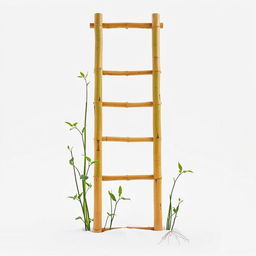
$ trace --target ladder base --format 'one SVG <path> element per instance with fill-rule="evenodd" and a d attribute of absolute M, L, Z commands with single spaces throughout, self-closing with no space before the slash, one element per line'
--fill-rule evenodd
<path fill-rule="evenodd" d="M 129 229 L 139 229 L 150 230 L 154 230 L 154 227 L 132 227 L 126 226 L 128 227 L 118 227 L 106 228 L 102 228 L 102 232 L 111 230 L 116 229 L 126 228 Z"/>

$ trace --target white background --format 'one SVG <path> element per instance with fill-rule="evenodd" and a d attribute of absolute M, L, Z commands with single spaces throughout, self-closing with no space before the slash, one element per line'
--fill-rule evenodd
<path fill-rule="evenodd" d="M 28 1 L 0 1 L 0 9 L 0 176 L 0 255 L 84 255 L 88 253 L 98 255 L 128 255 L 132 254 L 162 255 L 255 255 L 255 183 L 256 179 L 254 159 L 256 138 L 255 105 L 255 24 L 255 7 L 253 1 L 208 1 L 198 0 L 163 1 L 110 1 Z M 78 136 L 68 130 L 64 121 L 81 122 L 83 115 L 84 87 L 81 80 L 76 77 L 79 71 L 89 72 L 90 86 L 89 134 L 88 146 L 91 157 L 93 153 L 93 109 L 92 105 L 93 85 L 94 35 L 89 27 L 95 12 L 101 12 L 105 22 L 151 22 L 151 13 L 159 11 L 164 27 L 161 31 L 161 63 L 162 73 L 161 86 L 162 108 L 163 158 L 163 216 L 165 221 L 172 176 L 176 175 L 178 161 L 196 173 L 186 175 L 180 180 L 175 195 L 184 199 L 177 222 L 177 229 L 190 239 L 189 243 L 172 238 L 170 243 L 157 244 L 165 232 L 118 230 L 100 234 L 84 233 L 80 223 L 73 220 L 80 214 L 78 204 L 65 198 L 75 193 L 74 181 L 68 161 L 67 145 L 73 145 L 79 160 L 81 154 Z M 104 69 L 121 70 L 151 69 L 151 30 L 126 30 L 104 30 Z M 118 185 L 122 184 L 125 195 L 132 198 L 131 202 L 121 202 L 115 226 L 152 226 L 152 181 L 138 182 L 104 182 L 104 218 L 108 208 L 107 189 L 116 190 Z M 148 143 L 104 143 L 104 172 L 111 174 L 129 174 L 150 173 L 152 169 L 152 145 Z M 104 136 L 151 136 L 151 109 L 110 109 L 104 109 Z M 103 99 L 107 101 L 147 101 L 151 99 L 151 77 L 103 77 Z"/>

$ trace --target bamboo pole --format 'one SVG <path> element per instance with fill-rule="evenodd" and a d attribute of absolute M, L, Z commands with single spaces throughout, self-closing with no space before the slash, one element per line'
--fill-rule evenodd
<path fill-rule="evenodd" d="M 150 180 L 154 179 L 154 175 L 122 175 L 118 176 L 102 176 L 102 180 L 105 181 L 122 180 Z"/>
<path fill-rule="evenodd" d="M 154 230 L 154 227 L 134 227 L 128 226 L 126 227 L 117 227 L 107 228 L 103 228 L 102 231 L 106 231 L 114 229 L 119 229 L 123 228 L 132 229 L 137 229 L 150 230 Z"/>
<path fill-rule="evenodd" d="M 94 221 L 93 232 L 102 232 L 102 143 L 101 139 L 102 135 L 102 50 L 103 46 L 102 19 L 102 13 L 96 13 L 95 16 L 95 58 L 94 77 L 95 81 L 94 104 L 94 109 L 95 113 L 94 114 L 95 118 L 94 123 L 94 160 L 99 161 L 94 166 Z"/>
<path fill-rule="evenodd" d="M 152 28 L 152 23 L 103 23 L 102 26 L 104 28 L 128 28 L 126 29 L 131 28 L 143 28 L 148 29 Z M 95 24 L 94 23 L 90 23 L 90 28 L 94 28 L 95 26 Z M 160 23 L 160 27 L 163 28 L 163 23 Z"/>
<path fill-rule="evenodd" d="M 125 75 L 125 76 L 136 75 L 148 75 L 152 74 L 152 70 L 145 70 L 129 71 L 115 71 L 103 70 L 103 75 L 115 75 L 119 76 L 120 74 L 120 76 Z"/>
<path fill-rule="evenodd" d="M 102 141 L 106 141 L 121 142 L 149 142 L 153 141 L 153 137 L 108 137 L 104 136 L 103 138 L 102 136 Z"/>
<path fill-rule="evenodd" d="M 154 230 L 163 230 L 162 223 L 162 204 L 161 200 L 162 196 L 162 190 L 161 167 L 161 113 L 160 108 L 161 104 L 160 95 L 160 38 L 160 16 L 157 12 L 152 15 L 152 59 L 153 73 L 152 77 L 153 101 L 153 136 L 154 140 L 153 147 L 153 156 L 154 176 L 155 180 L 154 181 Z"/>
<path fill-rule="evenodd" d="M 136 102 L 132 103 L 126 102 L 102 102 L 102 106 L 105 107 L 124 107 L 128 108 L 135 107 L 151 107 L 153 106 L 153 102 Z"/>

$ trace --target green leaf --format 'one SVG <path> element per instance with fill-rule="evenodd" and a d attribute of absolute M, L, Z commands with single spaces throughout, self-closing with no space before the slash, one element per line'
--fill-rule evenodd
<path fill-rule="evenodd" d="M 183 169 L 182 165 L 178 162 L 178 165 L 179 171 L 182 171 Z"/>
<path fill-rule="evenodd" d="M 107 215 L 111 217 L 114 216 L 116 215 L 112 213 L 112 214 L 108 212 L 107 211 Z"/>
<path fill-rule="evenodd" d="M 90 163 L 91 163 L 91 158 L 87 156 L 84 155 L 85 159 Z"/>
<path fill-rule="evenodd" d="M 67 124 L 72 127 L 74 126 L 69 122 L 64 122 Z"/>
<path fill-rule="evenodd" d="M 80 179 L 84 181 L 88 179 L 88 176 L 82 174 L 81 176 L 80 174 Z"/>
<path fill-rule="evenodd" d="M 84 133 L 85 129 L 85 127 L 83 127 L 81 132 Z"/>
<path fill-rule="evenodd" d="M 83 192 L 81 193 L 76 197 L 79 199 L 80 199 L 83 194 Z"/>
<path fill-rule="evenodd" d="M 73 196 L 68 196 L 68 198 L 70 198 L 74 200 L 76 200 L 78 196 L 77 194 Z"/>
<path fill-rule="evenodd" d="M 67 148 L 71 153 L 73 149 L 73 147 L 67 146 Z"/>
<path fill-rule="evenodd" d="M 80 76 L 82 77 L 86 77 L 85 76 L 83 72 L 80 72 Z"/>
<path fill-rule="evenodd" d="M 129 198 L 121 197 L 121 200 L 132 200 Z"/>
<path fill-rule="evenodd" d="M 75 122 L 75 124 L 74 122 L 72 126 L 75 127 L 78 123 L 79 122 Z"/>
<path fill-rule="evenodd" d="M 92 187 L 92 184 L 91 183 L 87 183 L 86 181 L 86 185 L 90 188 Z"/>
<path fill-rule="evenodd" d="M 76 220 L 82 220 L 84 222 L 83 218 L 80 216 L 79 216 L 74 219 Z"/>
<path fill-rule="evenodd" d="M 193 173 L 193 171 L 189 170 L 185 170 L 181 172 L 185 173 Z"/>
<path fill-rule="evenodd" d="M 122 188 L 123 187 L 119 186 L 118 191 L 119 198 L 121 196 L 122 192 Z"/>
<path fill-rule="evenodd" d="M 98 163 L 100 161 L 96 160 L 94 161 L 93 161 L 89 164 L 92 164 L 90 165 Z"/>
<path fill-rule="evenodd" d="M 73 157 L 69 160 L 69 164 L 73 166 L 74 166 L 74 158 Z"/>
<path fill-rule="evenodd" d="M 116 198 L 114 194 L 109 191 L 108 192 L 109 194 L 111 199 L 114 201 L 116 201 Z"/>

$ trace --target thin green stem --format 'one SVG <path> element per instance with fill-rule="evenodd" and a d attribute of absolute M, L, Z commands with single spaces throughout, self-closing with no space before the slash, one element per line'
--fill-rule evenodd
<path fill-rule="evenodd" d="M 90 220 L 89 209 L 88 207 L 86 195 L 87 191 L 86 187 L 86 183 L 83 179 L 82 184 L 83 194 L 83 198 L 84 204 L 83 202 L 84 207 L 83 208 L 82 206 L 85 217 L 84 221 L 86 226 L 86 230 L 90 230 Z M 86 141 L 83 134 L 80 130 L 80 129 L 75 126 L 74 128 L 78 131 L 81 136 L 83 146 L 84 154 L 84 171 L 86 168 L 86 160 L 85 155 L 86 157 Z M 77 171 L 79 174 L 80 177 L 81 175 L 81 174 L 77 167 L 74 164 L 74 167 Z M 83 171 L 84 175 L 87 175 L 87 172 Z M 86 119 L 87 111 L 86 111 L 85 115 L 85 119 Z M 86 96 L 86 100 L 87 102 L 87 98 Z M 84 134 L 86 134 L 85 132 L 84 130 Z"/>
<path fill-rule="evenodd" d="M 110 220 L 110 227 L 111 229 L 113 214 L 112 216 L 113 212 L 113 204 L 111 196 L 110 199 L 110 215 L 111 213 Z"/>
<path fill-rule="evenodd" d="M 85 96 L 86 98 L 85 102 L 84 119 L 83 137 L 83 142 L 84 156 L 86 156 L 86 146 L 87 138 L 86 134 L 87 126 L 87 118 L 88 102 L 88 87 L 89 83 L 87 81 L 85 77 L 84 80 L 86 84 Z M 86 173 L 86 157 L 84 160 L 84 176 Z"/>
<path fill-rule="evenodd" d="M 110 229 L 112 226 L 112 225 L 115 215 L 117 207 L 118 204 L 121 199 L 120 197 L 115 203 L 114 211 L 113 212 L 113 216 L 111 216 Z"/>
<path fill-rule="evenodd" d="M 85 229 L 86 230 L 90 230 L 90 220 L 89 211 L 87 203 L 86 194 L 85 181 L 82 181 L 83 195 L 83 204 L 80 198 L 79 200 L 82 210 L 84 219 Z M 75 166 L 73 153 L 71 149 L 70 153 L 73 160 L 73 167 L 75 179 L 77 190 L 78 194 L 80 194 L 76 173 L 76 171 L 78 171 L 80 175 L 80 173 L 77 167 Z"/>
<path fill-rule="evenodd" d="M 166 226 L 166 230 L 170 230 L 172 217 L 172 205 L 171 196 L 170 199 L 168 212 Z"/>
<path fill-rule="evenodd" d="M 83 138 L 83 134 L 80 130 L 80 129 L 75 126 L 74 129 L 76 129 Z"/>
<path fill-rule="evenodd" d="M 85 175 L 89 172 L 85 171 L 87 170 L 86 149 L 86 131 L 87 115 L 88 97 L 88 84 L 86 78 L 84 78 L 86 84 L 85 101 L 84 123 L 84 127 L 82 132 L 77 128 L 76 128 L 79 133 L 80 133 L 82 141 L 84 154 L 83 175 Z M 83 209 L 85 213 L 85 220 L 86 230 L 90 230 L 90 221 L 91 223 L 90 217 L 88 205 L 86 196 L 87 192 L 86 185 L 86 181 L 84 180 L 82 180 L 83 198 Z"/>
<path fill-rule="evenodd" d="M 85 185 L 85 181 L 83 181 L 83 191 L 86 191 L 84 192 L 83 193 L 83 209 L 85 213 L 85 220 L 86 230 L 90 230 L 90 217 L 88 205 L 87 201 L 86 194 L 87 193 Z"/>
<path fill-rule="evenodd" d="M 112 200 L 110 196 L 110 215 L 112 219 Z M 104 228 L 106 228 L 107 223 L 109 218 L 109 216 L 108 214 L 105 222 Z"/>
<path fill-rule="evenodd" d="M 169 230 L 170 230 L 170 229 L 172 225 L 172 215 L 173 217 L 172 210 L 172 200 L 174 189 L 176 185 L 177 180 L 178 180 L 182 173 L 178 173 L 180 174 L 175 178 L 174 177 L 174 182 L 171 190 L 170 197 L 168 213 L 167 218 L 166 229 Z"/>
<path fill-rule="evenodd" d="M 86 97 L 85 104 L 84 121 L 84 126 L 82 136 L 83 145 L 84 157 L 84 163 L 83 174 L 86 175 L 87 171 L 86 173 L 87 167 L 86 169 L 87 164 L 86 155 L 86 131 L 87 119 L 88 93 L 88 84 L 86 78 L 84 78 L 86 84 L 85 99 Z M 89 210 L 87 202 L 86 193 L 86 181 L 84 180 L 82 181 L 83 193 L 83 197 L 86 214 L 86 221 L 88 228 L 89 231 L 90 229 L 90 219 Z"/>
<path fill-rule="evenodd" d="M 107 223 L 109 216 L 110 215 L 108 215 L 105 222 L 104 227 L 105 230 Z"/>
<path fill-rule="evenodd" d="M 77 191 L 78 196 L 80 193 L 77 180 L 75 169 L 73 169 L 74 173 L 75 182 Z M 82 202 L 80 198 L 78 199 L 82 209 L 83 211 Z"/>
<path fill-rule="evenodd" d="M 78 168 L 74 165 L 75 166 L 73 166 L 78 173 L 80 178 L 81 174 Z"/>
<path fill-rule="evenodd" d="M 87 176 L 88 175 L 91 164 L 89 163 L 87 168 L 87 164 L 86 153 L 87 153 L 86 146 L 86 139 L 87 141 L 86 132 L 87 121 L 88 103 L 88 87 L 89 83 L 87 80 L 87 74 L 86 76 L 81 72 L 80 71 L 81 76 L 78 77 L 83 77 L 86 86 L 85 87 L 85 98 L 84 119 L 84 126 L 82 130 L 81 130 L 75 125 L 71 125 L 73 130 L 74 128 L 80 135 L 82 140 L 83 152 L 84 156 L 83 165 L 83 171 L 81 172 L 79 170 L 75 165 L 74 163 L 74 159 L 72 149 L 69 148 L 73 162 L 72 164 L 73 168 L 76 186 L 78 195 L 80 195 L 80 194 L 77 177 L 78 174 L 80 178 L 81 177 L 81 173 L 85 176 Z M 91 186 L 88 186 L 88 190 L 87 187 L 86 179 L 82 179 L 81 181 L 82 185 L 82 197 L 78 198 L 82 209 L 85 227 L 85 230 L 90 230 L 90 224 L 91 222 L 89 210 L 87 199 L 87 192 Z"/>
<path fill-rule="evenodd" d="M 88 176 L 89 170 L 91 166 L 91 164 L 89 164 L 86 172 L 86 176 Z M 86 195 L 88 191 L 88 190 L 92 187 L 88 186 L 88 188 L 86 190 Z"/>
<path fill-rule="evenodd" d="M 72 167 L 73 165 L 73 170 L 75 182 L 77 192 L 78 196 L 80 194 L 79 185 L 78 187 L 78 182 L 76 174 L 76 170 L 78 170 L 73 163 Z M 82 203 L 81 198 L 78 198 L 81 208 L 83 214 L 84 222 L 85 223 L 85 218 L 86 220 L 85 216 L 85 213 L 83 208 L 83 204 Z M 73 153 L 71 149 L 70 152 L 72 159 L 74 159 Z M 85 229 L 86 229 L 86 225 L 85 224 Z"/>
<path fill-rule="evenodd" d="M 110 197 L 110 201 L 111 211 L 111 215 L 113 213 L 112 210 L 113 206 L 112 205 L 112 199 Z"/>
<path fill-rule="evenodd" d="M 91 166 L 91 164 L 89 164 L 86 171 L 86 176 L 88 176 L 88 173 Z"/>
<path fill-rule="evenodd" d="M 175 214 L 173 222 L 171 228 L 171 232 L 173 229 L 175 224 L 176 218 L 179 216 L 177 216 L 180 204 L 184 201 L 180 200 L 182 201 L 179 201 L 178 205 L 177 205 Z"/>
<path fill-rule="evenodd" d="M 171 227 L 171 231 L 173 231 L 173 230 L 177 216 L 177 212 L 174 217 L 174 219 Z"/>

